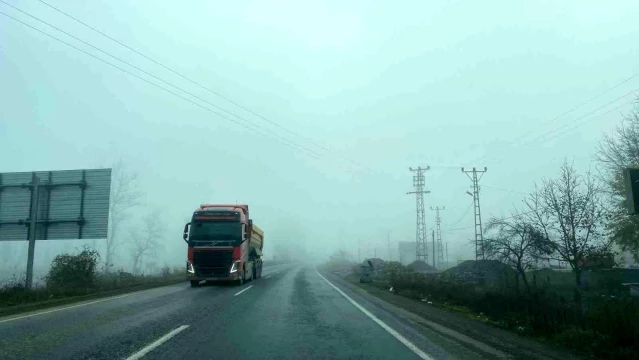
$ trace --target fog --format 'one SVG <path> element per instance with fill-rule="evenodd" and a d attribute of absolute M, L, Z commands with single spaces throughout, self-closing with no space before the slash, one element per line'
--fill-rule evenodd
<path fill-rule="evenodd" d="M 481 182 L 482 218 L 508 213 L 544 177 L 554 176 L 565 158 L 573 160 L 580 172 L 596 166 L 592 159 L 602 134 L 613 130 L 629 107 L 639 76 L 607 90 L 638 72 L 639 9 L 635 1 L 558 3 L 546 2 L 479 1 L 378 3 L 355 1 L 294 2 L 290 1 L 207 2 L 93 1 L 82 4 L 53 0 L 49 3 L 237 104 L 230 103 L 175 73 L 90 30 L 40 2 L 6 0 L 13 5 L 191 94 L 186 94 L 2 3 L 1 11 L 208 108 L 219 107 L 231 113 L 224 118 L 102 62 L 7 17 L 0 15 L 0 172 L 111 167 L 120 162 L 135 175 L 142 196 L 121 227 L 122 241 L 150 211 L 157 211 L 167 228 L 153 262 L 183 267 L 187 245 L 181 240 L 182 226 L 200 203 L 247 203 L 255 223 L 265 231 L 265 257 L 267 261 L 286 249 L 292 258 L 319 262 L 338 249 L 362 256 L 396 257 L 397 241 L 415 241 L 415 200 L 409 167 L 432 166 L 426 174 L 426 208 L 442 205 L 442 235 L 451 261 L 474 258 L 471 197 L 466 194 L 471 184 L 459 167 L 489 167 Z M 36 278 L 44 275 L 54 255 L 88 244 L 104 252 L 104 240 L 38 241 L 36 248 Z M 0 275 L 6 277 L 26 271 L 26 242 L 0 242 Z M 115 266 L 131 270 L 131 256 L 127 243 L 118 248 Z M 428 209 L 426 222 L 429 235 L 436 214 Z"/>

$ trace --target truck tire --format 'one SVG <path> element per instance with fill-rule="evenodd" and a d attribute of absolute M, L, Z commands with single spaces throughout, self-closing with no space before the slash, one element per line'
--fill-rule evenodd
<path fill-rule="evenodd" d="M 193 287 L 198 287 L 200 282 L 201 281 L 195 280 L 190 280 L 190 286 Z"/>

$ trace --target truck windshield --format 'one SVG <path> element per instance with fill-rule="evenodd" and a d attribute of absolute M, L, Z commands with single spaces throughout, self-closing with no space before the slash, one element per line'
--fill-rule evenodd
<path fill-rule="evenodd" d="M 237 242 L 241 242 L 242 234 L 242 228 L 240 222 L 210 221 L 194 221 L 190 227 L 189 236 L 189 241 L 192 241 L 200 243 L 205 242 L 215 242 L 210 245 L 231 245 Z"/>

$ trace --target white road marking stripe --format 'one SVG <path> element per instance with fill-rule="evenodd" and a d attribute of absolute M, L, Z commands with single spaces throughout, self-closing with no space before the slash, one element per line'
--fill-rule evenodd
<path fill-rule="evenodd" d="M 138 291 L 121 295 L 101 299 L 89 302 L 74 305 L 61 308 L 57 308 L 50 310 L 40 312 L 31 314 L 13 317 L 8 319 L 0 320 L 0 323 L 8 322 L 21 319 L 37 316 L 75 308 L 94 304 L 111 300 L 113 300 L 130 296 L 144 292 L 149 291 L 156 290 L 159 288 L 153 288 L 155 289 L 150 289 Z"/>
<path fill-rule="evenodd" d="M 273 275 L 269 275 L 264 278 L 267 279 L 271 277 Z"/>
<path fill-rule="evenodd" d="M 237 296 L 241 294 L 249 289 L 253 287 L 253 285 L 251 285 L 246 288 L 240 291 L 233 295 L 236 296 Z"/>
<path fill-rule="evenodd" d="M 129 357 L 125 360 L 135 360 L 140 359 L 150 352 L 182 331 L 189 327 L 189 325 L 183 325 L 178 327 L 142 349 Z"/>
<path fill-rule="evenodd" d="M 321 277 L 325 281 L 352 304 L 385 330 L 406 346 L 417 355 L 422 359 L 427 360 L 435 360 L 428 355 L 411 342 L 389 326 L 352 299 L 347 295 L 340 289 L 334 285 L 316 270 L 317 275 Z"/>

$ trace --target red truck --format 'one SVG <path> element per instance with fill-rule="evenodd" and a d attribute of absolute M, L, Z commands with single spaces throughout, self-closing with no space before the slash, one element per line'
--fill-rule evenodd
<path fill-rule="evenodd" d="M 184 226 L 183 239 L 188 243 L 188 252 L 186 268 L 188 278 L 192 287 L 198 286 L 201 281 L 213 282 L 218 281 L 233 281 L 241 284 L 246 281 L 261 277 L 262 269 L 262 254 L 264 235 L 263 231 L 258 228 L 249 217 L 249 205 L 204 204 L 194 211 L 191 221 Z"/>

